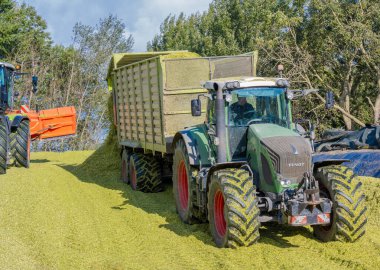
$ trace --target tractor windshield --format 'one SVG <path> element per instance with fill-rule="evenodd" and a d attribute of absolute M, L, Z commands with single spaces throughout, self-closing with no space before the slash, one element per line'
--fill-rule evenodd
<path fill-rule="evenodd" d="M 229 126 L 246 126 L 257 123 L 272 123 L 287 127 L 288 123 L 287 106 L 284 88 L 276 88 L 249 88 L 232 91 L 232 102 L 230 102 L 228 116 L 229 114 Z"/>

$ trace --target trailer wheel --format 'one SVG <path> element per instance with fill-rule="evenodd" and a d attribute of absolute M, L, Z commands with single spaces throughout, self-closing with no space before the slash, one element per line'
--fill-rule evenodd
<path fill-rule="evenodd" d="M 365 196 L 362 189 L 362 184 L 352 171 L 352 170 L 344 166 L 327 166 L 329 167 L 319 168 L 315 176 L 318 181 L 320 186 L 321 194 L 332 200 L 333 206 L 332 204 L 331 223 L 327 226 L 314 226 L 314 233 L 317 238 L 324 242 L 336 240 L 343 242 L 354 242 L 365 234 L 365 226 L 367 222 L 366 214 L 367 208 L 365 205 Z"/>
<path fill-rule="evenodd" d="M 15 133 L 11 134 L 11 143 L 10 141 L 12 157 L 13 155 L 14 159 L 14 163 L 16 167 L 22 167 L 29 168 L 30 164 L 30 145 L 31 141 L 30 130 L 30 124 L 29 120 L 23 120 L 20 124 Z"/>
<path fill-rule="evenodd" d="M 249 246 L 257 242 L 259 238 L 259 226 L 260 228 L 259 216 L 260 212 L 256 196 L 256 189 L 253 183 L 253 179 L 246 170 L 239 169 L 224 169 L 214 173 L 210 183 L 208 195 L 208 217 L 210 226 L 210 230 L 216 245 L 219 247 L 227 247 L 236 248 L 242 246 Z"/>
<path fill-rule="evenodd" d="M 5 174 L 7 169 L 7 164 L 8 146 L 8 134 L 7 129 L 2 120 L 1 118 L 0 120 L 0 174 Z"/>
<path fill-rule="evenodd" d="M 121 172 L 121 179 L 123 182 L 128 184 L 129 182 L 129 162 L 130 154 L 128 150 L 127 149 L 123 149 L 122 155 Z"/>
<path fill-rule="evenodd" d="M 191 186 L 192 184 L 191 177 L 199 171 L 190 165 L 187 151 L 183 140 L 179 140 L 176 144 L 173 160 L 173 194 L 175 199 L 176 207 L 178 214 L 183 222 L 189 224 L 193 224 L 199 222 L 194 215 L 194 210 L 193 203 L 195 195 L 193 194 Z"/>
<path fill-rule="evenodd" d="M 153 157 L 138 153 L 134 153 L 130 155 L 129 162 L 129 174 L 130 184 L 133 190 L 145 192 L 150 193 L 158 192 L 163 190 L 162 185 L 161 172 L 160 165 L 157 160 Z"/>

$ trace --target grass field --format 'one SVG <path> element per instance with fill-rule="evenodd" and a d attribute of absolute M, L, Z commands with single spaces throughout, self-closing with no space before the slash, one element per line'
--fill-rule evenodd
<path fill-rule="evenodd" d="M 207 224 L 191 225 L 182 224 L 176 214 L 170 184 L 165 192 L 157 194 L 145 194 L 133 191 L 120 181 L 118 165 L 110 152 L 99 150 L 95 152 L 33 153 L 31 169 L 11 168 L 6 175 L 0 176 L 0 269 L 295 269 L 379 269 L 380 261 L 380 179 L 362 178 L 365 185 L 369 210 L 367 233 L 359 242 L 353 244 L 333 243 L 321 243 L 314 238 L 310 228 L 291 228 L 276 226 L 262 227 L 260 240 L 258 244 L 249 248 L 241 248 L 237 250 L 219 249 L 215 247 L 209 234 Z"/>

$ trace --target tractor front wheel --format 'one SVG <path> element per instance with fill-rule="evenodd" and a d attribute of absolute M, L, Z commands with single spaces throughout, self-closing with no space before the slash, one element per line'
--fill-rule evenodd
<path fill-rule="evenodd" d="M 8 151 L 8 133 L 7 128 L 4 123 L 2 119 L 0 117 L 0 174 L 5 174 L 7 169 Z"/>
<path fill-rule="evenodd" d="M 317 238 L 324 242 L 336 240 L 343 242 L 354 242 L 365 234 L 365 226 L 367 222 L 366 214 L 367 208 L 365 205 L 365 196 L 362 189 L 362 184 L 352 170 L 343 166 L 329 166 L 318 169 L 318 170 L 315 176 L 319 183 L 320 190 L 322 196 L 326 197 L 332 201 L 332 211 L 330 219 L 331 221 L 330 225 L 325 226 L 319 225 L 314 227 L 314 233 Z"/>
<path fill-rule="evenodd" d="M 29 120 L 23 120 L 20 124 L 16 131 L 16 132 L 11 134 L 11 148 L 12 156 L 15 158 L 14 163 L 16 167 L 22 167 L 29 168 L 30 164 L 30 147 L 31 141 L 30 130 L 30 126 Z"/>
<path fill-rule="evenodd" d="M 259 218 L 260 209 L 259 211 L 256 195 L 256 189 L 253 183 L 253 179 L 246 170 L 239 169 L 226 169 L 215 172 L 212 177 L 208 194 L 208 217 L 210 225 L 210 230 L 217 247 L 227 247 L 236 248 L 240 246 L 249 246 L 257 242 L 259 238 L 259 229 L 260 225 Z"/>
<path fill-rule="evenodd" d="M 145 155 L 140 153 L 134 153 L 130 155 L 129 162 L 129 178 L 130 184 L 133 190 L 140 191 L 148 193 L 152 193 L 162 191 L 162 187 L 161 170 L 160 165 L 156 159 L 152 156 Z"/>

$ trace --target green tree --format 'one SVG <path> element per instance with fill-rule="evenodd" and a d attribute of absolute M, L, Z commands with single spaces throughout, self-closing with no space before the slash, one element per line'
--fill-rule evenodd
<path fill-rule="evenodd" d="M 260 54 L 258 73 L 264 76 L 274 76 L 277 63 L 285 64 L 286 76 L 291 78 L 293 88 L 306 87 L 322 89 L 322 96 L 326 90 L 333 90 L 338 98 L 336 111 L 327 114 L 323 109 L 323 104 L 315 106 L 316 102 L 324 98 L 320 95 L 309 97 L 307 101 L 296 106 L 296 111 L 301 112 L 321 123 L 323 129 L 332 126 L 344 126 L 349 129 L 354 127 L 352 120 L 361 125 L 362 121 L 355 118 L 352 113 L 366 122 L 379 121 L 380 114 L 379 45 L 379 26 L 380 2 L 373 0 L 352 1 L 338 0 L 305 1 L 283 0 L 275 1 L 253 0 L 214 0 L 204 14 L 193 14 L 187 17 L 182 14 L 178 18 L 169 15 L 161 26 L 160 33 L 147 45 L 150 50 L 166 50 L 187 49 L 205 55 L 238 54 L 259 49 Z M 373 117 L 368 109 L 368 101 L 373 109 Z"/>

